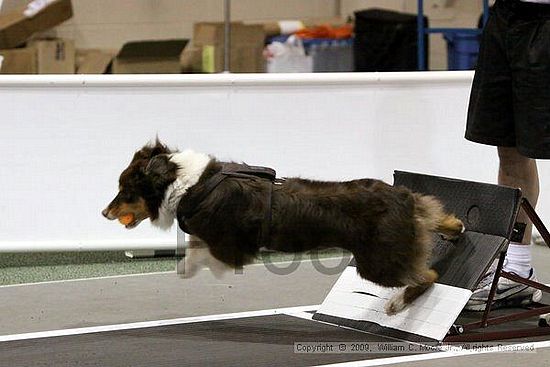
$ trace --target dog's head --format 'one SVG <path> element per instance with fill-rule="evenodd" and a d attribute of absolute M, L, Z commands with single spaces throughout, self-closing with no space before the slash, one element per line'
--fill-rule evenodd
<path fill-rule="evenodd" d="M 103 216 L 110 220 L 125 217 L 130 219 L 124 223 L 127 229 L 136 227 L 143 220 L 149 218 L 153 220 L 158 219 L 160 206 L 167 188 L 176 178 L 177 165 L 170 161 L 170 154 L 175 153 L 157 139 L 155 143 L 146 145 L 135 153 L 129 165 L 121 174 L 119 180 L 119 192 L 102 212 Z"/>

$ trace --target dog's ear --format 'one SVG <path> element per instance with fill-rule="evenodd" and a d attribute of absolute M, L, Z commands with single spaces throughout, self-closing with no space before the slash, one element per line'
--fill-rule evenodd
<path fill-rule="evenodd" d="M 141 150 L 136 151 L 132 159 L 132 163 L 133 161 L 146 159 L 147 160 L 161 154 L 170 154 L 175 152 L 169 148 L 164 144 L 157 138 L 154 143 L 149 143 L 140 149 Z"/>
<path fill-rule="evenodd" d="M 159 140 L 158 135 L 155 140 L 155 143 L 151 145 L 151 157 L 154 157 L 161 154 L 167 154 L 171 152 L 169 148 Z"/>
<path fill-rule="evenodd" d="M 169 154 L 159 154 L 150 159 L 145 169 L 145 174 L 151 179 L 153 183 L 161 183 L 170 182 L 174 180 L 176 176 L 177 165 L 169 160 Z"/>

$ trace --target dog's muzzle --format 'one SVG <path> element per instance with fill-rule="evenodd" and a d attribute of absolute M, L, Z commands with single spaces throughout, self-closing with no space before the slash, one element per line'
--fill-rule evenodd
<path fill-rule="evenodd" d="M 111 214 L 109 209 L 107 208 L 101 211 L 102 215 L 109 220 L 113 220 L 117 218 Z"/>

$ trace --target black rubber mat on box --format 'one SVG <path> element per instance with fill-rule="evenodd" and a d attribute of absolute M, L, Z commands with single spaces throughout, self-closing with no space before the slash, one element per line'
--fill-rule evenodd
<path fill-rule="evenodd" d="M 521 197 L 521 190 L 495 185 L 400 171 L 394 171 L 394 185 L 407 187 L 413 191 L 437 197 L 444 204 L 447 211 L 454 214 L 464 222 L 467 231 L 456 241 L 446 241 L 435 234 L 433 239 L 435 243 L 432 260 L 432 266 L 440 275 L 438 283 L 473 290 L 490 265 L 500 252 L 505 250 L 519 208 Z M 350 265 L 355 267 L 355 262 L 352 258 Z"/>
<path fill-rule="evenodd" d="M 447 211 L 453 213 L 463 221 L 467 230 L 507 238 L 509 239 L 519 207 L 521 198 L 521 190 L 502 186 L 476 182 L 398 171 L 394 172 L 394 186 L 405 186 L 413 191 L 435 196 L 444 204 Z"/>
<path fill-rule="evenodd" d="M 438 272 L 439 276 L 437 283 L 453 286 L 466 289 L 474 290 L 479 281 L 486 273 L 492 262 L 505 247 L 508 241 L 502 237 L 474 232 L 467 231 L 463 234 L 458 241 L 454 242 L 439 240 L 433 250 L 432 267 Z"/>
<path fill-rule="evenodd" d="M 447 211 L 454 214 L 463 221 L 467 231 L 455 243 L 438 239 L 434 249 L 432 265 L 440 275 L 439 283 L 473 290 L 488 268 L 500 252 L 504 251 L 508 243 L 520 205 L 521 197 L 521 190 L 513 188 L 483 183 L 420 174 L 400 171 L 394 171 L 394 185 L 407 187 L 413 191 L 437 197 L 444 204 Z"/>

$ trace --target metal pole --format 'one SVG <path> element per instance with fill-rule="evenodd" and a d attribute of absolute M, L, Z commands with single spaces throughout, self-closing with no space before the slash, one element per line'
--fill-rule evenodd
<path fill-rule="evenodd" d="M 489 16 L 489 5 L 488 0 L 483 0 L 483 26 L 484 28 L 486 24 Z"/>
<path fill-rule="evenodd" d="M 336 0 L 335 5 L 335 16 L 337 17 L 341 17 L 342 15 L 342 7 L 341 0 Z"/>
<path fill-rule="evenodd" d="M 425 49 L 426 45 L 425 44 L 425 34 L 424 19 L 423 4 L 423 0 L 418 0 L 417 3 L 417 64 L 418 70 L 422 71 L 426 70 Z"/>
<path fill-rule="evenodd" d="M 230 11 L 231 5 L 231 0 L 224 0 L 224 73 L 229 73 L 230 71 L 231 42 L 231 15 Z"/>
<path fill-rule="evenodd" d="M 488 326 L 487 322 L 492 305 L 493 300 L 497 290 L 498 281 L 501 275 L 501 271 L 503 267 L 506 256 L 506 252 L 501 252 L 499 257 L 499 261 L 497 266 L 490 291 L 488 297 L 487 302 L 482 318 L 480 327 L 484 328 Z"/>
<path fill-rule="evenodd" d="M 521 207 L 527 215 L 535 227 L 539 232 L 544 240 L 545 244 L 550 248 L 550 233 L 538 215 L 533 207 L 526 198 L 522 198 Z"/>

